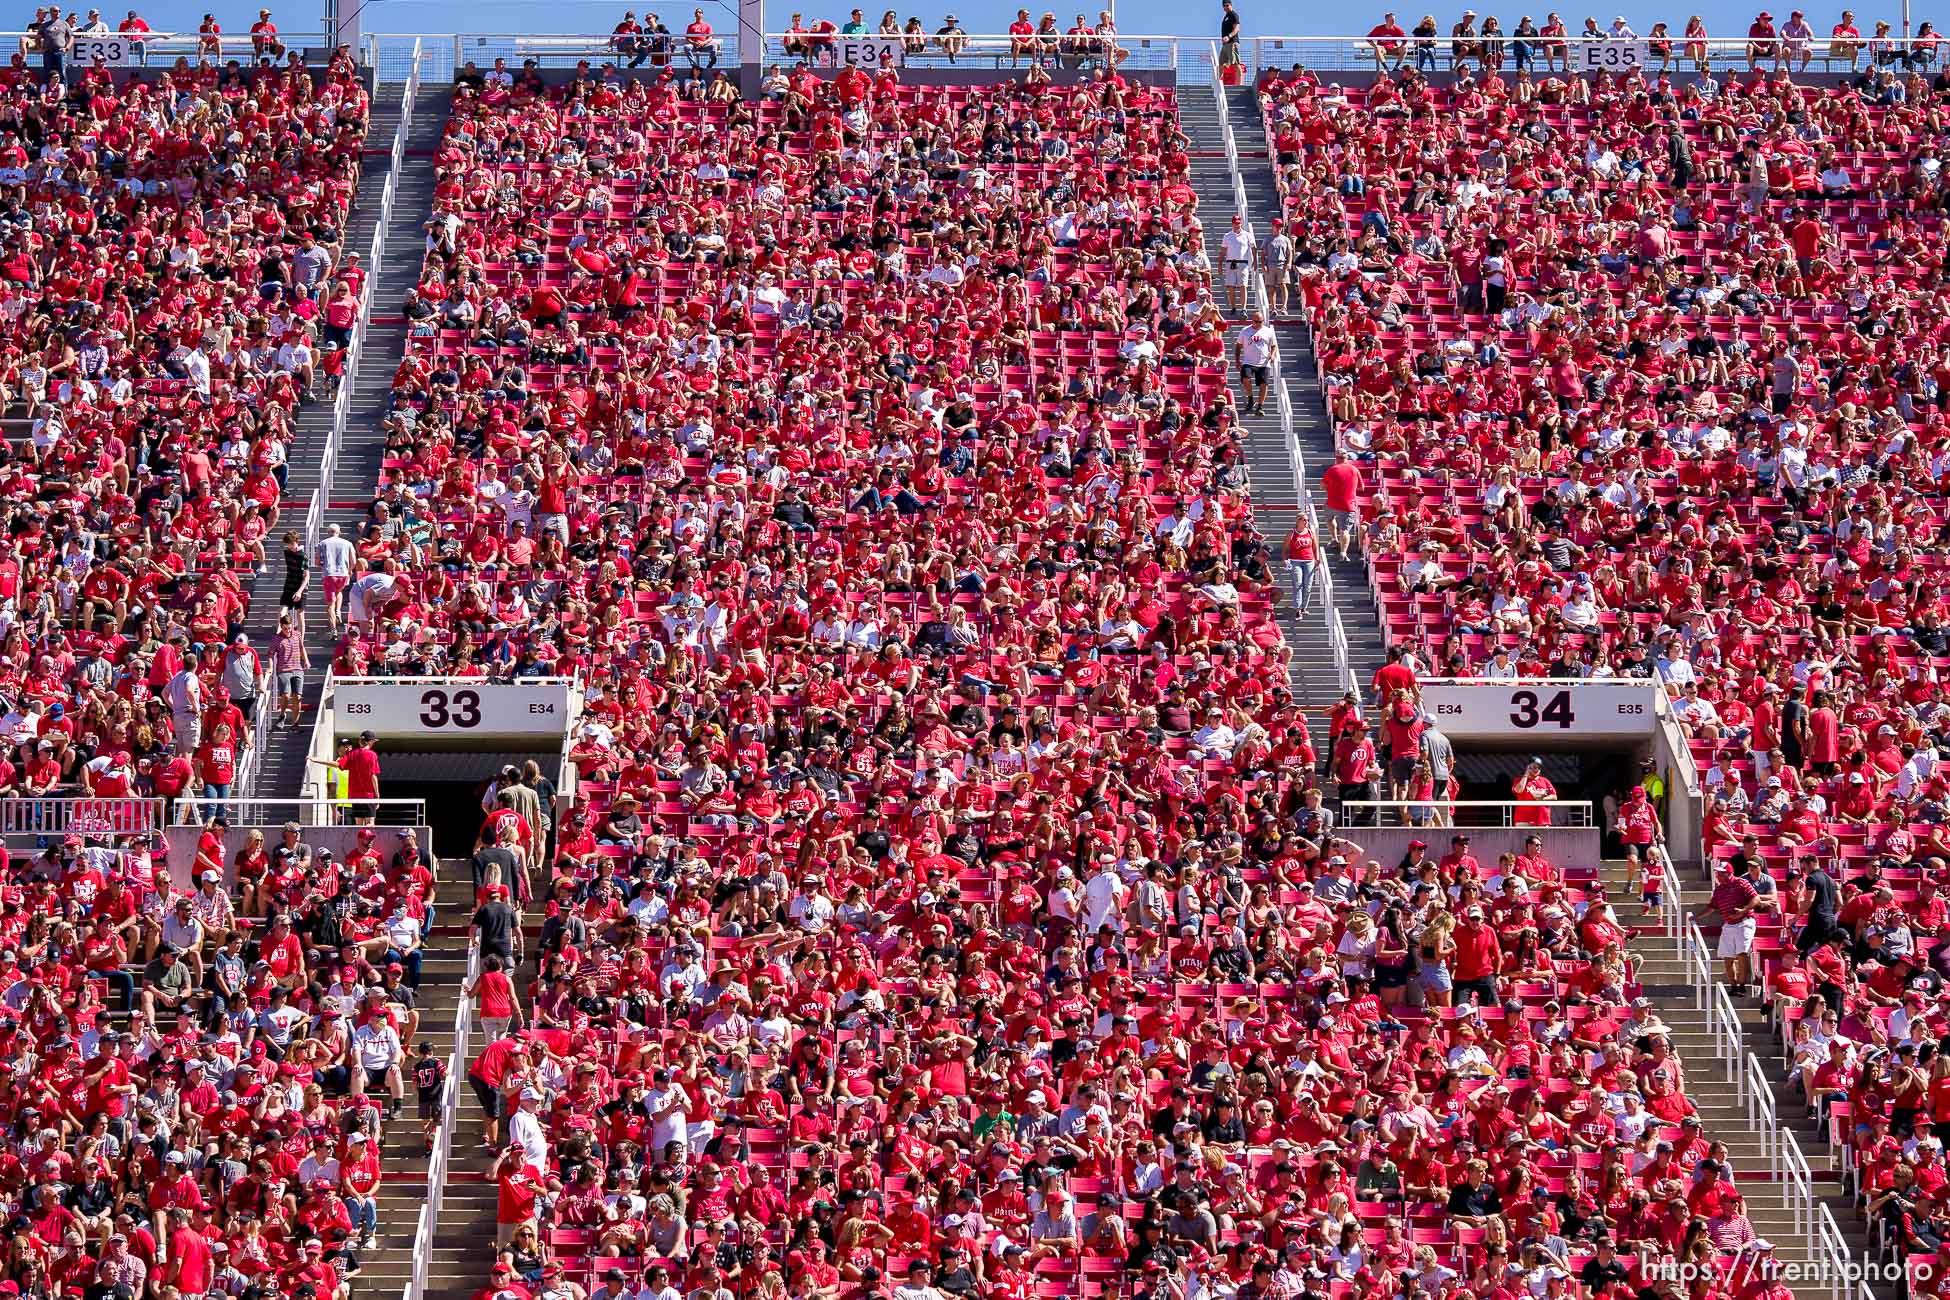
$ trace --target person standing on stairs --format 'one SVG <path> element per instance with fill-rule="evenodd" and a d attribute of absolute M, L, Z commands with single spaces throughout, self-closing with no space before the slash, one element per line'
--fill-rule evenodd
<path fill-rule="evenodd" d="M 272 671 L 276 685 L 274 706 L 277 711 L 277 724 L 286 729 L 295 729 L 299 724 L 303 705 L 304 675 L 310 663 L 301 625 L 294 622 L 294 616 L 288 612 L 280 615 L 278 628 L 272 644 Z"/>
<path fill-rule="evenodd" d="M 1246 415 L 1258 415 L 1263 413 L 1272 364 L 1277 352 L 1276 332 L 1261 311 L 1253 311 L 1248 324 L 1241 328 L 1237 336 L 1236 355 L 1241 378 L 1241 395 Z"/>
<path fill-rule="evenodd" d="M 300 534 L 293 530 L 285 532 L 283 540 L 284 579 L 279 604 L 281 612 L 290 618 L 302 641 L 305 629 L 304 612 L 308 594 L 311 559 L 305 548 Z"/>
<path fill-rule="evenodd" d="M 1253 232 L 1244 226 L 1242 216 L 1235 214 L 1231 219 L 1231 227 L 1222 240 L 1223 283 L 1226 291 L 1228 314 L 1237 313 L 1248 299 L 1247 280 L 1251 268 L 1257 259 L 1256 241 Z"/>
<path fill-rule="evenodd" d="M 1308 614 L 1317 561 L 1317 556 L 1314 538 L 1304 519 L 1297 519 L 1283 544 L 1283 556 L 1291 576 L 1293 602 L 1296 614 L 1303 616 Z"/>
<path fill-rule="evenodd" d="M 1758 891 L 1729 861 L 1717 865 L 1715 885 L 1707 903 L 1695 914 L 1697 918 L 1716 912 L 1723 922 L 1716 953 L 1724 964 L 1724 977 L 1734 996 L 1744 995 L 1751 976 L 1751 953 L 1757 927 L 1756 911 L 1761 901 Z"/>
<path fill-rule="evenodd" d="M 350 586 L 356 552 L 351 542 L 342 536 L 340 526 L 335 523 L 327 525 L 326 534 L 317 544 L 315 561 L 323 577 L 323 589 L 326 602 L 329 628 L 335 635 L 339 630 L 345 596 Z"/>
<path fill-rule="evenodd" d="M 1342 561 L 1348 560 L 1350 548 L 1358 539 L 1358 518 L 1359 498 L 1362 486 L 1360 471 L 1346 451 L 1336 451 L 1333 463 L 1322 473 L 1322 486 L 1326 498 L 1329 533 Z"/>
<path fill-rule="evenodd" d="M 1295 253 L 1295 244 L 1282 219 L 1274 218 L 1271 223 L 1272 234 L 1261 253 L 1263 279 L 1270 309 L 1275 316 L 1285 315 L 1288 309 L 1290 285 Z"/>

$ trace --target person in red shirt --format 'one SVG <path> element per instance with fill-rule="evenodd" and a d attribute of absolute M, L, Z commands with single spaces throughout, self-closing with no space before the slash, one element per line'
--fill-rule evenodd
<path fill-rule="evenodd" d="M 1549 826 L 1552 822 L 1552 809 L 1540 805 L 1556 800 L 1558 796 L 1555 785 L 1542 773 L 1542 759 L 1533 757 L 1527 764 L 1524 772 L 1514 779 L 1512 785 L 1513 798 L 1521 805 L 1512 814 L 1513 824 L 1521 826 Z"/>
<path fill-rule="evenodd" d="M 1332 763 L 1340 800 L 1344 804 L 1350 801 L 1372 801 L 1376 796 L 1376 782 L 1379 775 L 1376 749 L 1368 734 L 1366 721 L 1355 717 L 1348 722 L 1346 731 L 1336 744 Z M 1364 824 L 1372 815 L 1372 810 L 1361 810 L 1348 819 L 1350 824 Z"/>
<path fill-rule="evenodd" d="M 1497 973 L 1502 963 L 1502 952 L 1496 932 L 1486 923 L 1482 907 L 1471 905 L 1454 933 L 1455 951 L 1453 963 L 1453 999 L 1456 1006 L 1466 1005 L 1466 997 L 1473 994 L 1478 1005 L 1497 1006 L 1501 1004 L 1497 984 Z"/>
<path fill-rule="evenodd" d="M 352 802 L 351 813 L 355 825 L 371 825 L 377 816 L 380 793 L 380 760 L 374 749 L 376 738 L 371 730 L 361 732 L 355 745 L 337 761 L 336 766 L 347 774 L 347 796 Z"/>
<path fill-rule="evenodd" d="M 695 75 L 701 76 L 704 70 L 717 67 L 719 55 L 718 45 L 702 8 L 693 10 L 693 19 L 685 28 L 685 53 Z"/>
<path fill-rule="evenodd" d="M 521 1226 L 535 1223 L 540 1200 L 546 1189 L 543 1171 L 528 1161 L 520 1144 L 512 1144 L 501 1156 L 494 1167 L 497 1186 L 497 1248 L 505 1247 Z"/>
<path fill-rule="evenodd" d="M 1362 489 L 1362 479 L 1358 469 L 1347 452 L 1338 450 L 1333 463 L 1321 474 L 1328 514 L 1328 532 L 1342 560 L 1348 559 L 1350 548 L 1359 540 L 1359 499 Z"/>
<path fill-rule="evenodd" d="M 207 736 L 196 755 L 198 777 L 202 784 L 205 803 L 204 813 L 207 817 L 228 819 L 228 801 L 236 775 L 237 749 L 233 739 L 233 729 L 227 724 L 219 724 Z"/>
<path fill-rule="evenodd" d="M 1387 12 L 1380 23 L 1371 28 L 1367 36 L 1372 46 L 1377 72 L 1382 71 L 1387 60 L 1392 58 L 1394 70 L 1400 71 L 1407 53 L 1406 33 L 1397 20 L 1395 13 Z"/>
<path fill-rule="evenodd" d="M 190 1212 L 182 1207 L 170 1211 L 167 1255 L 162 1278 L 166 1284 L 174 1287 L 183 1295 L 203 1295 L 208 1292 L 215 1277 L 214 1257 L 208 1237 L 192 1225 Z"/>
<path fill-rule="evenodd" d="M 1037 54 L 1036 28 L 1027 9 L 1019 9 L 1016 18 L 1009 24 L 1008 31 L 1011 38 L 1010 50 L 1012 61 L 1027 57 L 1033 59 Z"/>
<path fill-rule="evenodd" d="M 249 30 L 253 54 L 259 60 L 278 60 L 284 57 L 285 47 L 278 37 L 278 29 L 271 17 L 271 9 L 260 9 L 258 17 Z"/>
<path fill-rule="evenodd" d="M 1770 12 L 1764 10 L 1759 12 L 1750 27 L 1748 35 L 1747 53 L 1750 71 L 1756 71 L 1762 61 L 1776 57 L 1778 49 L 1777 32 Z"/>

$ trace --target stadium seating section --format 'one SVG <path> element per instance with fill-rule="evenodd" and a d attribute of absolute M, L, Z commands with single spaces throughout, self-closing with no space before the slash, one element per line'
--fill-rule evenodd
<path fill-rule="evenodd" d="M 512 1114 L 496 1163 L 507 1246 L 486 1289 L 861 1287 L 878 1279 L 1051 1296 L 1125 1294 L 1169 1271 L 1246 1282 L 1256 1266 L 1351 1297 L 1406 1269 L 1474 1275 L 1528 1232 L 1546 1239 L 1530 1268 L 1595 1269 L 1601 1212 L 1625 1245 L 1681 1246 L 1674 1196 L 1716 1152 L 1688 1116 L 1682 1071 L 1644 1009 L 1593 863 L 1367 865 L 1314 807 L 1316 752 L 1288 690 L 1269 559 L 1253 528 L 1224 363 L 1233 327 L 1215 307 L 1171 93 L 1113 80 L 950 89 L 854 75 L 776 79 L 758 104 L 700 103 L 662 81 L 464 89 L 438 156 L 439 199 L 361 573 L 376 576 L 336 654 L 342 671 L 579 672 L 596 690 L 575 746 L 579 798 L 548 869 L 484 889 L 534 890 L 542 970 L 515 982 L 533 1017 L 473 1062 L 476 1090 Z M 1408 975 L 1402 941 L 1448 882 L 1456 937 L 1436 925 L 1426 974 Z M 1738 1205 L 1706 1174 L 1694 1206 Z"/>
<path fill-rule="evenodd" d="M 1858 1170 L 1878 1226 L 1899 1249 L 1934 1252 L 1935 1192 L 1870 1124 L 1879 1115 L 1899 1136 L 1950 1119 L 1935 1091 L 1916 1117 L 1910 1058 L 1886 1058 L 1877 1043 L 1917 1045 L 1940 1031 L 1946 784 L 1936 765 L 1944 722 L 1941 475 L 1950 392 L 1941 363 L 1943 191 L 1933 130 L 1946 82 L 1894 71 L 1827 86 L 1743 73 L 1714 83 L 1516 80 L 1339 88 L 1303 72 L 1268 76 L 1261 91 L 1337 439 L 1356 467 L 1362 543 L 1390 636 L 1438 673 L 1651 674 L 1666 684 L 1708 789 L 1707 846 L 1724 880 L 1750 857 L 1777 887 L 1778 910 L 1760 914 L 1756 948 L 1792 1040 L 1798 1078 Z M 1841 887 L 1832 913 L 1814 871 Z"/>

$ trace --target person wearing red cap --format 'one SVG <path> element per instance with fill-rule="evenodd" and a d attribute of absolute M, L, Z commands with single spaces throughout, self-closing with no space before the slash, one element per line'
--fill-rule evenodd
<path fill-rule="evenodd" d="M 1762 10 L 1756 16 L 1749 28 L 1746 51 L 1750 71 L 1757 71 L 1761 62 L 1772 59 L 1778 60 L 1778 45 L 1776 29 L 1770 12 Z"/>

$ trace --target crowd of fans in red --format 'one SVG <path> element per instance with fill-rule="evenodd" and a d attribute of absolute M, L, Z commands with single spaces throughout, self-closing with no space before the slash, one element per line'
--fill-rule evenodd
<path fill-rule="evenodd" d="M 320 355 L 348 337 L 364 270 L 338 244 L 359 175 L 368 97 L 348 56 L 324 69 L 180 65 L 154 79 L 117 82 L 101 67 L 80 74 L 68 90 L 16 67 L 0 77 L 0 206 L 0 399 L 9 420 L 0 455 L 0 594 L 5 611 L 0 660 L 7 746 L 0 758 L 0 796 L 230 793 L 273 650 L 242 636 L 250 585 L 281 518 L 286 449 L 297 409 L 331 366 Z"/>
<path fill-rule="evenodd" d="M 1950 1060 L 1934 1046 L 1946 1013 L 1940 887 L 1950 856 L 1950 773 L 1938 765 L 1946 715 L 1941 476 L 1950 448 L 1942 145 L 1950 78 L 1879 60 L 1865 71 L 1815 84 L 1772 72 L 1578 79 L 1470 68 L 1438 87 L 1410 69 L 1361 88 L 1329 86 L 1303 69 L 1267 76 L 1261 93 L 1295 257 L 1291 291 L 1316 328 L 1321 372 L 1341 454 L 1326 477 L 1331 519 L 1366 556 L 1393 643 L 1444 675 L 1650 676 L 1665 685 L 1703 777 L 1721 955 L 1736 986 L 1766 983 L 1779 996 L 1809 1099 L 1835 1114 L 1834 1140 L 1856 1149 L 1867 1207 L 1903 1251 L 1934 1252 L 1948 1223 L 1939 1140 L 1950 1136 Z"/>
<path fill-rule="evenodd" d="M 0 544 L 0 780 L 10 828 L 53 826 L 43 850 L 0 855 L 0 1048 L 8 1063 L 0 1163 L 0 1292 L 36 1296 L 344 1298 L 375 1223 L 384 1099 L 400 1097 L 414 1012 L 410 977 L 429 879 L 412 840 L 380 845 L 368 835 L 339 863 L 291 831 L 280 845 L 229 841 L 220 822 L 203 837 L 185 890 L 173 881 L 124 797 L 229 792 L 267 671 L 241 633 L 250 582 L 280 515 L 285 446 L 334 330 L 362 272 L 338 247 L 360 172 L 369 98 L 349 56 L 321 68 L 196 64 L 129 80 L 100 68 L 44 79 L 16 59 L 0 76 Z M 252 902 L 240 908 L 225 887 L 233 872 Z M 92 800 L 72 820 L 64 798 Z"/>
<path fill-rule="evenodd" d="M 359 537 L 336 664 L 344 671 L 582 676 L 590 704 L 573 742 L 579 800 L 559 826 L 499 808 L 478 861 L 485 1045 L 469 1068 L 495 1158 L 502 1246 L 483 1300 L 635 1296 L 1432 1295 L 1615 1293 L 1650 1280 L 1635 1249 L 1714 1262 L 1751 1234 L 1723 1152 L 1699 1131 L 1663 1027 L 1637 999 L 1624 933 L 1590 868 L 1527 852 L 1478 863 L 1465 835 L 1380 863 L 1338 832 L 1306 721 L 1289 694 L 1272 561 L 1255 531 L 1225 363 L 1241 328 L 1218 310 L 1172 93 L 1103 73 L 1060 88 L 1043 72 L 984 89 L 905 85 L 896 74 L 774 72 L 757 102 L 721 101 L 709 86 L 583 71 L 562 87 L 501 69 L 465 73 L 445 141 L 408 355 L 396 375 L 386 476 Z M 1351 744 L 1335 777 L 1368 780 L 1374 752 Z"/>

